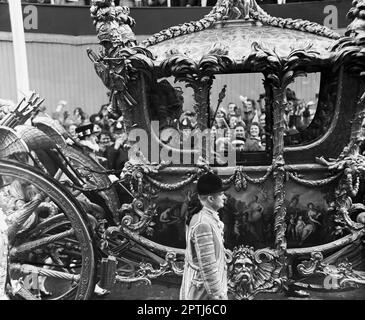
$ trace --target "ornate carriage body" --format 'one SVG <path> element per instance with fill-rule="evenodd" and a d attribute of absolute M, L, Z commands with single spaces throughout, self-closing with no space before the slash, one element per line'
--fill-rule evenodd
<path fill-rule="evenodd" d="M 362 154 L 364 108 L 365 26 L 363 1 L 354 1 L 349 17 L 352 21 L 343 37 L 323 26 L 307 21 L 271 17 L 253 1 L 219 1 L 209 14 L 200 20 L 169 28 L 137 44 L 131 28 L 134 24 L 127 8 L 115 7 L 112 1 L 95 1 L 90 11 L 103 49 L 100 54 L 92 56 L 96 71 L 104 83 L 112 92 L 113 112 L 123 117 L 128 131 L 136 127 L 148 131 L 149 148 L 143 150 L 144 164 L 127 164 L 126 173 L 139 172 L 139 197 L 150 209 L 153 202 L 153 213 L 143 213 L 136 224 L 129 221 L 123 228 L 136 240 L 144 236 L 150 222 L 154 224 L 153 233 L 146 242 L 156 252 L 169 252 L 184 253 L 184 222 L 195 181 L 203 170 L 216 170 L 227 184 L 231 184 L 228 201 L 220 216 L 226 225 L 225 236 L 226 247 L 234 250 L 234 257 L 248 255 L 259 266 L 262 254 L 271 266 L 264 285 L 256 283 L 246 293 L 234 280 L 234 262 L 232 268 L 231 286 L 237 297 L 247 297 L 262 290 L 275 290 L 273 278 L 280 279 L 278 270 L 287 270 L 286 277 L 294 277 L 300 269 L 305 274 L 304 265 L 296 269 L 298 264 L 316 252 L 311 261 L 318 267 L 318 261 L 327 255 L 327 262 L 336 262 L 332 254 L 347 245 L 359 242 L 364 231 L 363 216 L 361 177 L 364 158 Z M 241 81 L 243 95 L 250 81 L 260 81 L 265 102 L 265 149 L 254 152 L 235 152 L 235 163 L 207 161 L 207 154 L 200 150 L 181 148 L 181 117 L 185 108 L 196 115 L 196 127 L 201 138 L 205 129 L 211 129 L 218 108 L 225 96 L 227 88 L 219 89 L 223 84 Z M 317 75 L 318 101 L 310 123 L 300 130 L 285 131 L 285 119 L 290 98 L 287 89 L 301 77 Z M 163 160 L 152 152 L 157 150 L 166 152 Z M 176 137 L 176 129 L 180 129 L 176 145 L 169 143 Z M 162 163 L 165 159 L 171 160 L 172 164 Z M 181 99 L 184 89 L 189 92 Z M 174 87 L 173 82 L 178 82 L 179 88 Z"/>

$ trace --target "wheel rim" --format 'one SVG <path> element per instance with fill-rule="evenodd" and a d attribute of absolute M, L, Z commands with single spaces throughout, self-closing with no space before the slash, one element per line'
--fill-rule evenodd
<path fill-rule="evenodd" d="M 94 290 L 95 262 L 93 243 L 88 225 L 85 219 L 86 215 L 81 207 L 67 190 L 61 186 L 58 182 L 27 166 L 7 161 L 0 161 L 0 173 L 2 184 L 0 188 L 0 203 L 6 216 L 9 227 L 8 274 L 14 296 L 29 299 L 87 299 Z M 19 200 L 14 203 L 13 198 L 24 197 L 23 203 Z M 46 204 L 54 210 L 47 210 L 41 206 Z M 46 296 L 48 292 L 52 292 L 52 296 Z M 23 193 L 29 193 L 25 198 Z"/>

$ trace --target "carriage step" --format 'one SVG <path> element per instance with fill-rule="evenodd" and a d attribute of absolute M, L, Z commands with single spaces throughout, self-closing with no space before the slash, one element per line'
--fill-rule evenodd
<path fill-rule="evenodd" d="M 101 262 L 100 275 L 100 282 L 97 284 L 102 288 L 107 290 L 111 290 L 114 285 L 116 281 L 117 259 L 113 256 L 108 256 L 108 258 L 102 258 Z"/>

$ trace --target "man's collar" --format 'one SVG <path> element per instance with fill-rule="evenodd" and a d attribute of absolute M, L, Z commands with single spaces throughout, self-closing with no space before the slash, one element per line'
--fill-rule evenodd
<path fill-rule="evenodd" d="M 210 214 L 211 212 L 212 217 L 219 222 L 220 220 L 218 213 L 218 212 L 212 209 L 207 207 L 208 206 L 203 206 L 203 208 L 204 210 L 209 212 Z"/>

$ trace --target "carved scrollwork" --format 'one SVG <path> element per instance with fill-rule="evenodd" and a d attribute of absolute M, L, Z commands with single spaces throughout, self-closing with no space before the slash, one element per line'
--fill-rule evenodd
<path fill-rule="evenodd" d="M 131 205 L 123 205 L 120 211 L 124 217 L 121 220 L 121 224 L 130 230 L 134 232 L 140 233 L 146 230 L 146 233 L 149 234 L 154 233 L 152 228 L 154 224 L 152 222 L 153 217 L 158 214 L 156 209 L 157 205 L 153 203 L 148 203 L 147 207 L 144 211 L 144 202 L 138 199 L 134 199 Z"/>
<path fill-rule="evenodd" d="M 297 266 L 297 270 L 303 275 L 307 276 L 316 274 L 320 274 L 326 277 L 331 277 L 333 281 L 331 283 L 331 289 L 340 289 L 348 287 L 356 287 L 360 284 L 365 285 L 365 276 L 360 272 L 353 269 L 352 264 L 346 261 L 338 263 L 335 265 L 331 265 L 324 262 L 322 253 L 318 252 L 313 252 L 309 261 L 305 261 Z"/>
<path fill-rule="evenodd" d="M 165 258 L 165 262 L 161 263 L 159 269 L 154 269 L 152 265 L 149 263 L 140 263 L 140 266 L 136 273 L 139 277 L 143 277 L 149 279 L 154 279 L 163 275 L 174 273 L 174 274 L 181 275 L 183 274 L 183 268 L 179 266 L 176 257 L 176 253 L 174 252 L 167 252 Z"/>
<path fill-rule="evenodd" d="M 284 279 L 280 278 L 280 273 L 283 266 L 279 259 L 279 257 L 275 251 L 268 249 L 262 249 L 255 252 L 252 248 L 245 246 L 241 246 L 234 249 L 231 263 L 229 267 L 228 284 L 229 291 L 234 295 L 235 299 L 241 300 L 243 299 L 252 300 L 258 293 L 265 292 L 277 292 L 282 286 Z"/>

